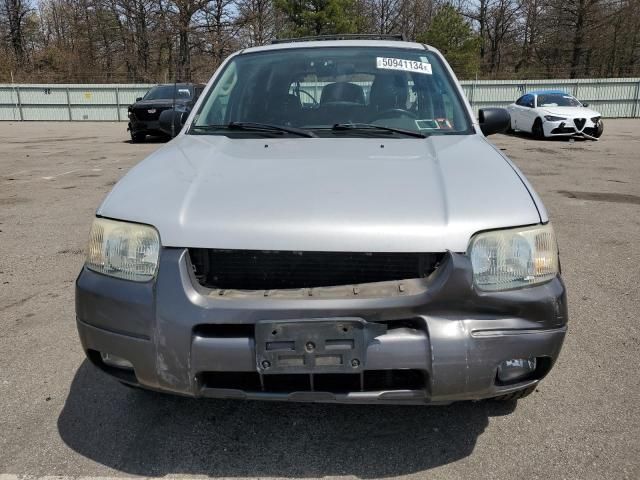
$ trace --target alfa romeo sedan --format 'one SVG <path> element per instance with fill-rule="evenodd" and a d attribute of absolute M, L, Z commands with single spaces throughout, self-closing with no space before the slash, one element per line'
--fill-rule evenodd
<path fill-rule="evenodd" d="M 535 138 L 540 139 L 552 137 L 581 137 L 593 140 L 600 138 L 604 130 L 604 124 L 599 112 L 587 108 L 589 104 L 584 104 L 568 93 L 558 90 L 541 90 L 531 92 L 522 96 L 512 104 L 507 107 L 511 118 L 511 129 L 526 132 L 532 133 Z"/>
<path fill-rule="evenodd" d="M 567 330 L 567 306 L 554 231 L 540 199 L 519 169 L 484 137 L 509 127 L 509 115 L 502 109 L 482 109 L 477 121 L 449 65 L 438 51 L 422 44 L 386 39 L 316 40 L 248 48 L 230 56 L 217 70 L 191 113 L 163 112 L 160 123 L 181 125 L 180 133 L 121 178 L 99 208 L 91 228 L 86 261 L 75 284 L 77 325 L 83 348 L 92 364 L 129 386 L 198 397 L 352 403 L 445 404 L 460 400 L 515 399 L 531 393 L 557 360 Z"/>

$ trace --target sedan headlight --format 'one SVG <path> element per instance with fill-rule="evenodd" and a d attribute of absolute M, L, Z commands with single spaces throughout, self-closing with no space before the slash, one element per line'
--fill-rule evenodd
<path fill-rule="evenodd" d="M 486 232 L 475 235 L 470 242 L 468 253 L 470 257 L 473 269 L 473 279 L 475 284 L 479 289 L 493 291 L 510 289 L 532 285 L 544 282 L 553 278 L 558 274 L 559 269 L 557 245 L 554 232 L 551 224 L 538 226 Z"/>
<path fill-rule="evenodd" d="M 91 228 L 87 251 L 86 266 L 90 269 L 108 275 L 124 279 L 136 281 L 146 281 L 152 279 L 157 269 L 160 245 L 158 232 L 150 226 L 101 218 L 96 218 Z"/>
<path fill-rule="evenodd" d="M 545 115 L 544 118 L 548 121 L 554 122 L 566 120 L 566 118 L 552 115 Z"/>
<path fill-rule="evenodd" d="M 591 118 L 592 123 L 596 124 L 600 121 L 600 117 L 598 116 L 594 117 Z"/>

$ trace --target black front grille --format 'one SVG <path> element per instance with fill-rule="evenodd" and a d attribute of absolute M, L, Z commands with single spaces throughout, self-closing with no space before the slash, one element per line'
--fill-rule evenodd
<path fill-rule="evenodd" d="M 586 122 L 586 119 L 582 118 L 577 118 L 573 120 L 576 127 L 578 130 L 582 130 Z"/>
<path fill-rule="evenodd" d="M 141 121 L 154 121 L 159 119 L 160 113 L 164 110 L 171 108 L 172 107 L 137 107 L 132 109 L 133 112 L 136 118 Z"/>
<path fill-rule="evenodd" d="M 240 390 L 248 392 L 283 393 L 304 392 L 328 392 L 338 394 L 353 392 L 372 392 L 388 390 L 424 390 L 426 383 L 426 372 L 420 370 L 406 369 L 394 370 L 367 370 L 360 374 L 282 374 L 264 375 L 261 382 L 260 375 L 256 372 L 202 372 L 197 377 L 200 385 L 207 389 L 227 389 Z"/>
<path fill-rule="evenodd" d="M 426 277 L 434 271 L 438 263 L 443 258 L 443 253 L 366 253 L 344 252 L 304 252 L 209 249 L 189 249 L 190 257 L 200 284 L 210 288 L 242 290 L 267 290 L 324 287 L 409 279 Z"/>
<path fill-rule="evenodd" d="M 557 127 L 551 131 L 551 134 L 565 134 L 574 133 L 577 131 L 572 127 Z"/>

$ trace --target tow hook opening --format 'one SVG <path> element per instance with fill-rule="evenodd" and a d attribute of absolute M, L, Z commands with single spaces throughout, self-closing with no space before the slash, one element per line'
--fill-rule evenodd
<path fill-rule="evenodd" d="M 87 355 L 90 361 L 101 370 L 118 379 L 131 384 L 138 384 L 133 365 L 130 361 L 121 357 L 105 352 L 101 352 L 94 350 L 88 350 Z"/>
<path fill-rule="evenodd" d="M 131 362 L 121 357 L 105 352 L 100 353 L 102 361 L 107 365 L 112 367 L 117 368 L 128 370 L 133 370 L 133 366 Z"/>
<path fill-rule="evenodd" d="M 551 359 L 548 357 L 531 357 L 527 358 L 514 358 L 505 360 L 497 367 L 496 384 L 501 386 L 510 385 L 532 380 L 540 380 L 548 373 L 551 367 Z"/>

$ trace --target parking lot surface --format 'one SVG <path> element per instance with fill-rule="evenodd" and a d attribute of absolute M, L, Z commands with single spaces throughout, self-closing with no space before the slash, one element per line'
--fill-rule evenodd
<path fill-rule="evenodd" d="M 159 147 L 160 143 L 130 144 L 123 124 L 95 123 L 0 123 L 0 479 L 19 475 L 105 477 L 147 476 L 274 477 L 297 478 L 331 477 L 478 478 L 564 478 L 597 479 L 640 478 L 640 160 L 640 121 L 608 119 L 602 141 L 536 141 L 524 136 L 495 136 L 490 139 L 517 163 L 543 198 L 558 235 L 563 273 L 569 294 L 570 327 L 563 351 L 553 371 L 533 395 L 515 404 L 465 403 L 442 407 L 350 406 L 195 400 L 127 389 L 94 369 L 84 358 L 75 330 L 73 282 L 83 263 L 86 238 L 95 209 L 116 181 L 141 159 Z"/>

